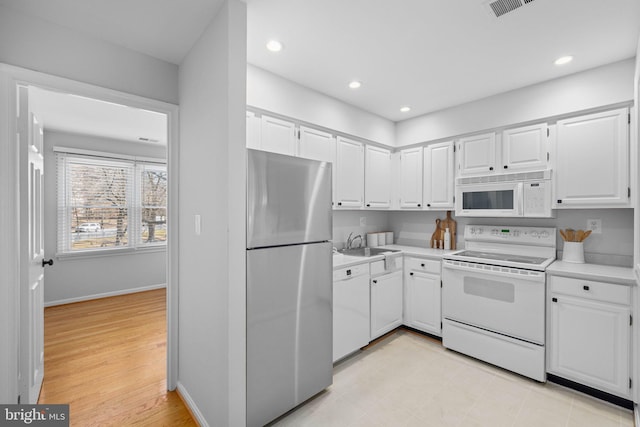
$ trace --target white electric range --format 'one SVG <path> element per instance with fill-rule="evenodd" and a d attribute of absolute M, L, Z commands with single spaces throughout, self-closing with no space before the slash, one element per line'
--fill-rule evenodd
<path fill-rule="evenodd" d="M 443 329 L 442 334 L 444 346 L 540 381 L 545 381 L 545 269 L 555 260 L 556 248 L 556 228 L 467 225 L 464 232 L 465 249 L 444 256 L 442 270 L 443 291 L 442 296 Z"/>

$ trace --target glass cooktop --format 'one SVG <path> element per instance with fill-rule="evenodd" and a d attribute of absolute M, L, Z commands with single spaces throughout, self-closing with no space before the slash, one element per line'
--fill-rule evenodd
<path fill-rule="evenodd" d="M 461 257 L 466 257 L 479 259 L 509 262 L 534 265 L 540 265 L 544 263 L 549 259 L 546 258 L 521 255 L 516 255 L 487 252 L 465 250 L 463 251 L 452 254 L 453 255 Z"/>

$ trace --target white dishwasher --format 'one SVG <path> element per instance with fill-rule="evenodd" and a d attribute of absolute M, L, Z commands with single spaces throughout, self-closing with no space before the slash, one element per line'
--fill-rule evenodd
<path fill-rule="evenodd" d="M 334 270 L 333 281 L 333 358 L 334 362 L 367 345 L 370 337 L 370 328 L 369 262 L 357 265 Z"/>

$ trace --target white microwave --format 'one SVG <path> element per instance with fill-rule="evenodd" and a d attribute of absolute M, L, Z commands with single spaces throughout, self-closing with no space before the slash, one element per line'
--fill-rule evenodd
<path fill-rule="evenodd" d="M 456 181 L 456 187 L 455 208 L 457 216 L 480 217 L 517 217 L 552 218 L 551 204 L 552 200 L 551 177 L 551 170 L 541 171 L 471 177 L 459 177 Z"/>

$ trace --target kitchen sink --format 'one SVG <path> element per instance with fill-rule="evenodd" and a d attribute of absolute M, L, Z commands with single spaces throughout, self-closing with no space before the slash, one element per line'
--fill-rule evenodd
<path fill-rule="evenodd" d="M 376 248 L 355 248 L 353 249 L 344 249 L 339 251 L 339 253 L 350 256 L 364 257 L 368 257 L 373 256 L 389 253 L 399 252 L 401 251 L 396 249 Z"/>

